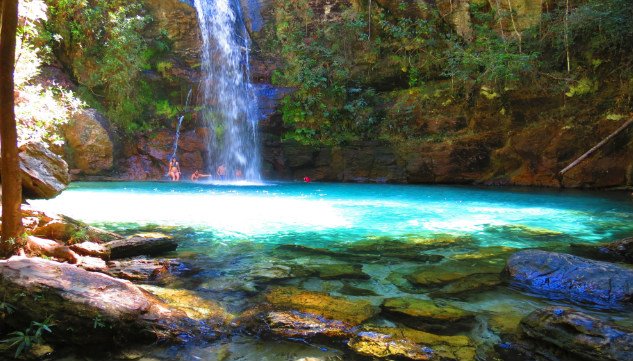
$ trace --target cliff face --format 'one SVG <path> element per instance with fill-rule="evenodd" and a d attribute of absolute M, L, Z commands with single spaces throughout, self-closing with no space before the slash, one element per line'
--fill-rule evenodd
<path fill-rule="evenodd" d="M 540 186 L 593 187 L 599 188 L 633 186 L 633 155 L 632 130 L 625 131 L 587 160 L 565 175 L 561 183 L 557 176 L 559 171 L 622 124 L 627 119 L 607 117 L 618 90 L 607 78 L 597 91 L 587 96 L 568 97 L 562 91 L 554 92 L 536 82 L 530 87 L 514 88 L 500 95 L 485 87 L 474 88 L 463 101 L 452 101 L 453 84 L 447 79 L 427 79 L 422 86 L 411 87 L 408 72 L 386 54 L 377 57 L 355 43 L 350 51 L 356 65 L 350 76 L 375 90 L 374 106 L 384 119 L 397 123 L 400 128 L 396 137 L 345 140 L 337 143 L 303 143 L 287 139 L 286 134 L 294 126 L 283 119 L 283 110 L 279 104 L 282 98 L 292 93 L 294 89 L 272 86 L 275 72 L 283 71 L 284 61 L 276 50 L 268 48 L 281 21 L 276 0 L 241 0 L 246 23 L 253 41 L 251 56 L 252 77 L 259 95 L 265 178 L 301 179 L 305 174 L 317 180 L 419 183 L 451 183 Z M 151 37 L 164 32 L 172 43 L 172 50 L 163 60 L 172 64 L 159 75 L 154 70 L 144 73 L 154 88 L 165 94 L 182 93 L 193 87 L 194 108 L 199 77 L 200 43 L 196 12 L 190 1 L 168 0 L 159 1 L 147 0 L 144 7 L 154 20 L 144 36 Z M 116 145 L 115 170 L 122 178 L 149 179 L 161 178 L 172 145 L 175 119 L 163 120 L 164 129 Z M 396 18 L 428 19 L 433 12 L 438 12 L 447 25 L 465 42 L 473 41 L 472 6 L 497 6 L 496 2 L 458 0 L 429 2 L 418 0 L 410 2 L 375 0 L 372 9 Z M 514 0 L 500 5 L 498 11 L 514 14 L 511 18 L 496 23 L 494 31 L 510 38 L 539 23 L 543 9 L 539 0 Z M 305 11 L 311 15 L 311 27 L 324 26 L 345 19 L 352 12 L 368 14 L 368 2 L 359 0 L 309 0 Z M 186 174 L 204 165 L 206 153 L 201 141 L 208 130 L 192 114 L 183 123 L 186 141 L 182 142 L 186 155 L 181 163 Z M 171 96 L 175 105 L 184 108 L 184 98 Z M 372 29 L 374 36 L 381 36 L 380 29 Z"/>

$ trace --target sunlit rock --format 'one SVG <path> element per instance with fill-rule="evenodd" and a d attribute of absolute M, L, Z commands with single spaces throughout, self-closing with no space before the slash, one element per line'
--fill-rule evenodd
<path fill-rule="evenodd" d="M 630 305 L 633 301 L 633 270 L 616 264 L 591 260 L 571 255 L 537 250 L 525 250 L 517 253 L 510 257 L 504 270 L 504 275 L 514 286 L 555 299 L 564 299 L 575 302 L 615 307 Z"/>
<path fill-rule="evenodd" d="M 212 300 L 206 299 L 199 296 L 193 291 L 181 289 L 172 289 L 146 285 L 139 286 L 150 292 L 158 297 L 172 307 L 183 310 L 191 319 L 211 321 L 219 325 L 225 325 L 235 317 L 218 303 Z"/>
<path fill-rule="evenodd" d="M 35 258 L 14 257 L 5 261 L 0 261 L 0 287 L 4 295 L 4 301 L 15 306 L 15 317 L 10 317 L 4 320 L 10 324 L 17 322 L 13 327 L 18 327 L 23 319 L 40 320 L 44 314 L 52 316 L 56 323 L 55 332 L 48 337 L 62 339 L 65 343 L 84 344 L 108 344 L 116 340 L 176 340 L 183 336 L 199 335 L 200 325 L 181 311 L 168 305 L 152 295 L 129 282 L 121 280 L 99 273 L 89 272 L 73 265 Z"/>
<path fill-rule="evenodd" d="M 324 293 L 306 291 L 292 287 L 276 287 L 265 293 L 265 299 L 271 304 L 274 309 L 287 310 L 296 310 L 302 312 L 316 314 L 334 320 L 346 322 L 352 325 L 357 325 L 370 318 L 378 313 L 378 309 L 367 301 L 361 300 L 350 300 L 339 297 L 334 297 Z"/>
<path fill-rule="evenodd" d="M 503 283 L 498 273 L 476 273 L 463 277 L 451 282 L 432 293 L 435 296 L 440 295 L 444 296 L 451 295 L 472 294 L 472 293 L 486 290 L 493 289 Z"/>
<path fill-rule="evenodd" d="M 350 337 L 354 331 L 353 327 L 343 322 L 335 320 L 331 320 L 312 314 L 293 311 L 287 311 L 285 312 L 271 312 L 266 315 L 265 321 L 270 330 L 273 334 L 287 338 L 299 338 L 303 339 L 326 338 L 330 341 L 333 339 L 342 339 Z"/>
<path fill-rule="evenodd" d="M 469 329 L 474 318 L 474 314 L 448 304 L 442 304 L 436 301 L 406 297 L 400 298 L 390 298 L 385 300 L 382 305 L 383 314 L 389 318 L 402 323 L 412 328 L 420 330 L 428 330 L 445 333 L 455 330 Z"/>
<path fill-rule="evenodd" d="M 19 156 L 23 193 L 27 199 L 46 199 L 53 198 L 62 192 L 70 182 L 70 177 L 67 163 L 62 158 L 46 148 L 44 144 L 33 142 L 23 144 L 19 148 Z"/>
<path fill-rule="evenodd" d="M 457 336 L 450 336 L 438 335 L 404 327 L 398 328 L 391 328 L 382 327 L 378 328 L 370 328 L 369 330 L 389 335 L 398 338 L 406 339 L 421 345 L 430 347 L 437 355 L 443 359 L 457 360 L 462 361 L 471 361 L 475 360 L 476 349 L 474 343 L 469 337 L 461 335 Z"/>
<path fill-rule="evenodd" d="M 78 169 L 85 174 L 97 174 L 111 169 L 113 165 L 113 144 L 105 127 L 108 126 L 108 121 L 98 112 L 94 109 L 87 109 L 78 111 L 72 115 L 71 119 L 64 128 L 64 135 L 67 147 L 66 158 L 69 162 L 70 167 L 74 169 Z"/>
<path fill-rule="evenodd" d="M 460 261 L 431 266 L 422 268 L 407 277 L 407 280 L 413 284 L 422 287 L 439 287 L 459 280 L 463 278 L 474 274 L 493 273 L 498 274 L 503 268 L 503 263 L 491 264 L 484 262 L 476 262 Z"/>
<path fill-rule="evenodd" d="M 387 335 L 374 332 L 362 332 L 348 342 L 348 346 L 353 350 L 358 353 L 365 356 L 390 359 L 391 358 L 400 358 L 408 360 L 440 360 L 440 358 L 435 354 L 431 348 L 420 346 L 415 343 L 405 339 L 400 339 Z"/>
<path fill-rule="evenodd" d="M 312 264 L 303 266 L 303 268 L 308 274 L 312 274 L 324 280 L 351 279 L 368 279 L 371 277 L 363 272 L 363 266 L 359 264 L 349 264 L 334 263 L 330 264 Z"/>

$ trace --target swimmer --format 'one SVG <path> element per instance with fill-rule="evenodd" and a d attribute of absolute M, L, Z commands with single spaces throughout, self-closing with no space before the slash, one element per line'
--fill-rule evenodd
<path fill-rule="evenodd" d="M 218 165 L 216 172 L 216 173 L 221 180 L 224 180 L 224 178 L 226 174 L 226 168 L 223 164 L 219 166 Z"/>
<path fill-rule="evenodd" d="M 194 181 L 196 181 L 200 179 L 201 178 L 206 177 L 210 177 L 210 174 L 203 174 L 198 171 L 200 170 L 196 170 L 191 176 L 191 180 Z"/>

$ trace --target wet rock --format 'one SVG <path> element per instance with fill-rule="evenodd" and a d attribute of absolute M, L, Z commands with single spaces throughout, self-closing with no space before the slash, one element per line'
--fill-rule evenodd
<path fill-rule="evenodd" d="M 430 348 L 420 346 L 408 340 L 395 338 L 388 335 L 372 332 L 360 332 L 357 336 L 348 341 L 348 346 L 354 351 L 362 355 L 372 357 L 383 359 L 399 358 L 409 360 L 439 360 L 440 358 L 436 356 Z"/>
<path fill-rule="evenodd" d="M 248 276 L 255 279 L 273 280 L 278 279 L 286 279 L 292 277 L 291 271 L 292 271 L 291 267 L 283 265 L 273 264 L 267 264 L 263 265 L 259 265 L 248 273 Z"/>
<path fill-rule="evenodd" d="M 525 335 L 538 342 L 554 345 L 584 360 L 595 360 L 628 361 L 633 359 L 633 330 L 625 330 L 573 309 L 562 307 L 548 307 L 533 312 L 522 320 L 520 326 L 522 331 Z"/>
<path fill-rule="evenodd" d="M 154 281 L 169 272 L 170 267 L 175 266 L 178 262 L 167 260 L 130 259 L 132 260 L 114 261 L 107 262 L 107 268 L 106 273 L 114 277 L 125 279 L 132 281 Z"/>
<path fill-rule="evenodd" d="M 462 237 L 442 236 L 437 236 L 430 238 L 418 238 L 412 237 L 405 240 L 399 240 L 380 238 L 374 239 L 370 239 L 354 243 L 347 248 L 350 253 L 358 255 L 362 254 L 376 256 L 380 258 L 395 258 L 405 260 L 420 262 L 429 262 L 433 263 L 441 261 L 444 257 L 440 255 L 423 253 L 427 251 L 454 247 L 463 244 L 467 239 Z"/>
<path fill-rule="evenodd" d="M 352 296 L 378 296 L 378 294 L 372 290 L 364 288 L 354 286 L 348 283 L 345 283 L 341 289 L 338 291 L 342 294 Z"/>
<path fill-rule="evenodd" d="M 444 333 L 449 333 L 454 331 L 467 329 L 471 327 L 474 316 L 472 313 L 463 310 L 447 304 L 440 304 L 432 300 L 426 300 L 408 297 L 390 298 L 385 300 L 381 306 L 384 315 L 389 318 L 402 323 L 414 329 Z"/>
<path fill-rule="evenodd" d="M 511 225 L 487 226 L 484 231 L 487 233 L 496 234 L 510 238 L 517 238 L 522 239 L 526 238 L 534 240 L 539 240 L 543 241 L 554 240 L 564 235 L 562 232 L 555 231 L 544 228 L 534 227 L 517 224 L 509 224 Z"/>
<path fill-rule="evenodd" d="M 97 174 L 111 169 L 113 164 L 113 144 L 109 137 L 107 130 L 103 127 L 109 123 L 101 114 L 94 109 L 85 109 L 74 113 L 64 130 L 64 135 L 68 149 L 66 156 L 72 168 L 75 168 L 86 174 Z"/>
<path fill-rule="evenodd" d="M 202 320 L 209 321 L 216 325 L 226 325 L 235 317 L 218 303 L 212 300 L 207 299 L 200 296 L 193 291 L 181 289 L 174 289 L 145 285 L 139 286 L 150 292 L 172 307 L 182 310 L 191 318 L 195 320 Z"/>
<path fill-rule="evenodd" d="M 592 304 L 610 307 L 617 307 L 633 304 L 633 270 L 619 265 L 587 259 L 571 255 L 537 250 L 520 251 L 510 257 L 502 274 L 515 286 L 555 299 L 565 299 L 575 302 Z"/>
<path fill-rule="evenodd" d="M 312 274 L 324 280 L 353 279 L 370 279 L 370 276 L 362 271 L 362 265 L 356 264 L 323 264 L 311 265 L 303 267 L 308 274 Z"/>
<path fill-rule="evenodd" d="M 359 324 L 378 313 L 378 309 L 365 300 L 349 300 L 344 298 L 331 296 L 325 293 L 305 291 L 294 287 L 276 287 L 265 293 L 265 299 L 271 304 L 274 309 L 285 310 L 292 310 L 319 315 L 334 320 L 340 320 L 354 326 Z"/>
<path fill-rule="evenodd" d="M 172 237 L 159 233 L 140 233 L 123 239 L 112 241 L 106 244 L 106 247 L 110 250 L 111 256 L 110 254 L 111 259 L 117 259 L 144 255 L 145 256 L 153 256 L 162 254 L 173 251 L 177 248 L 178 244 Z"/>
<path fill-rule="evenodd" d="M 62 158 L 48 149 L 42 143 L 28 142 L 19 147 L 19 156 L 23 193 L 26 199 L 48 199 L 53 198 L 62 192 L 70 182 L 70 177 L 67 164 Z"/>
<path fill-rule="evenodd" d="M 498 274 L 503 268 L 502 264 L 483 262 L 462 261 L 447 263 L 435 266 L 421 268 L 412 274 L 406 277 L 408 281 L 417 286 L 424 287 L 440 287 L 459 280 L 471 275 L 491 273 Z"/>
<path fill-rule="evenodd" d="M 432 295 L 451 295 L 472 294 L 472 293 L 486 290 L 493 289 L 502 283 L 498 273 L 478 273 L 476 274 L 472 274 L 462 278 L 460 278 L 444 286 L 438 290 L 433 292 Z"/>
<path fill-rule="evenodd" d="M 430 347 L 434 353 L 442 359 L 465 361 L 471 361 L 475 360 L 476 350 L 472 341 L 469 337 L 460 335 L 458 336 L 450 336 L 438 335 L 408 328 L 386 328 L 370 328 L 369 330 L 389 335 L 396 338 L 409 340 L 421 345 Z"/>
<path fill-rule="evenodd" d="M 353 327 L 343 322 L 335 320 L 331 320 L 312 314 L 294 311 L 286 312 L 271 312 L 266 315 L 265 321 L 270 331 L 276 335 L 287 338 L 314 339 L 325 339 L 332 341 L 331 339 L 343 339 L 351 337 L 354 331 Z"/>
<path fill-rule="evenodd" d="M 202 325 L 189 318 L 185 313 L 166 304 L 128 281 L 119 280 L 103 274 L 86 271 L 73 265 L 36 258 L 14 257 L 5 261 L 0 261 L 0 288 L 4 300 L 16 307 L 15 316 L 4 320 L 8 323 L 25 319 L 39 319 L 44 315 L 51 315 L 56 321 L 55 332 L 48 337 L 74 344 L 108 344 L 116 340 L 178 340 L 182 336 L 198 335 Z M 105 325 L 100 328 L 94 325 Z"/>
<path fill-rule="evenodd" d="M 633 263 L 633 237 L 609 243 L 601 244 L 572 244 L 571 246 L 573 253 L 580 253 L 581 256 L 597 259 L 622 262 Z"/>

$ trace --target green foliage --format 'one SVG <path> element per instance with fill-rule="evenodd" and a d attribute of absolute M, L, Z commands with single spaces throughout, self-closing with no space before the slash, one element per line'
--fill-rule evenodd
<path fill-rule="evenodd" d="M 106 115 L 121 129 L 128 134 L 151 129 L 157 125 L 151 122 L 153 106 L 157 99 L 153 91 L 142 75 L 143 71 L 151 69 L 158 58 L 170 50 L 171 46 L 165 31 L 161 31 L 158 37 L 151 39 L 144 38 L 143 33 L 152 20 L 146 13 L 141 4 L 119 0 L 64 0 L 58 1 L 46 0 L 49 6 L 50 19 L 46 24 L 55 48 L 65 58 L 70 59 L 74 76 L 83 87 L 90 92 L 91 104 L 100 103 L 104 105 Z"/>
<path fill-rule="evenodd" d="M 18 358 L 22 353 L 30 348 L 35 344 L 39 344 L 43 342 L 43 336 L 44 332 L 52 333 L 51 328 L 54 324 L 52 317 L 48 316 L 43 322 L 32 321 L 28 328 L 24 331 L 15 331 L 9 334 L 10 337 L 1 341 L 1 342 L 9 344 L 9 347 L 16 347 L 16 351 L 13 357 Z"/>

